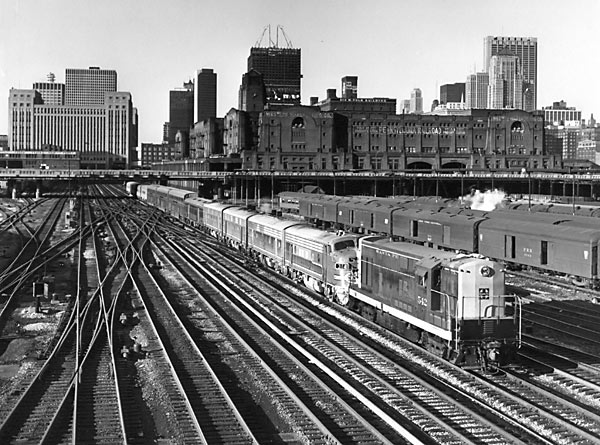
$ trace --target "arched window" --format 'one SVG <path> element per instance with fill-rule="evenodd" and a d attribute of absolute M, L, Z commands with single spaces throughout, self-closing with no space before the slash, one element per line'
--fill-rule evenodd
<path fill-rule="evenodd" d="M 511 132 L 523 132 L 523 127 L 522 122 L 518 121 L 515 121 L 511 126 Z"/>
<path fill-rule="evenodd" d="M 297 117 L 293 119 L 291 127 L 292 143 L 305 143 L 306 139 L 305 132 L 305 120 L 301 117 Z"/>

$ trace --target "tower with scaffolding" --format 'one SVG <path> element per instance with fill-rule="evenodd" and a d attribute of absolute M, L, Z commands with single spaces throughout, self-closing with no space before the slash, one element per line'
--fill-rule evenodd
<path fill-rule="evenodd" d="M 248 72 L 255 70 L 262 74 L 267 96 L 266 102 L 270 105 L 277 104 L 287 105 L 300 104 L 301 100 L 301 50 L 293 47 L 292 43 L 285 33 L 282 26 L 277 25 L 274 37 L 271 32 L 271 28 L 269 24 L 263 31 L 255 46 L 251 48 L 248 60 Z"/>

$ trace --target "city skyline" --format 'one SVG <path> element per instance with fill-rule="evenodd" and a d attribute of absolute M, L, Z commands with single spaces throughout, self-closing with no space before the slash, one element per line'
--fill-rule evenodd
<path fill-rule="evenodd" d="M 357 76 L 359 97 L 391 97 L 400 101 L 409 97 L 414 87 L 422 90 L 424 111 L 428 111 L 433 100 L 438 99 L 440 85 L 465 81 L 468 75 L 483 70 L 483 43 L 486 36 L 534 37 L 538 39 L 538 109 L 562 100 L 582 111 L 584 120 L 600 109 L 600 87 L 593 77 L 598 63 L 591 54 L 599 42 L 593 21 L 600 11 L 600 1 L 575 0 L 567 9 L 556 1 L 503 2 L 504 7 L 489 17 L 487 5 L 465 0 L 452 3 L 432 0 L 404 7 L 400 2 L 375 0 L 365 9 L 363 3 L 334 1 L 323 3 L 310 1 L 299 3 L 283 1 L 231 2 L 225 7 L 216 2 L 175 1 L 171 2 L 150 1 L 140 5 L 112 1 L 100 2 L 59 0 L 51 4 L 29 4 L 13 0 L 3 0 L 0 27 L 5 32 L 0 40 L 0 87 L 7 101 L 10 88 L 31 88 L 34 82 L 45 81 L 48 72 L 56 73 L 56 82 L 63 83 L 65 69 L 97 66 L 118 72 L 120 90 L 131 92 L 140 115 L 139 143 L 162 141 L 163 123 L 169 120 L 169 91 L 190 80 L 197 69 L 210 68 L 217 74 L 217 113 L 219 117 L 238 105 L 237 97 L 251 47 L 255 46 L 266 26 L 271 24 L 271 36 L 274 40 L 277 25 L 281 25 L 295 48 L 302 49 L 302 104 L 308 104 L 312 95 L 324 99 L 327 88 L 336 88 L 341 95 L 340 80 L 346 76 Z M 7 106 L 0 106 L 0 134 L 8 134 Z M 268 36 L 265 32 L 261 46 L 268 46 Z M 285 47 L 281 34 L 278 46 Z"/>

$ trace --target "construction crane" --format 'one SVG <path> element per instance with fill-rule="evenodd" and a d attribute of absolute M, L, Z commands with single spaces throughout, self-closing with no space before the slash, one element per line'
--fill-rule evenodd
<path fill-rule="evenodd" d="M 279 37 L 280 31 L 287 48 L 293 48 L 292 42 L 287 36 L 282 26 L 281 25 L 277 25 L 275 36 L 275 41 L 273 41 L 271 34 L 271 25 L 267 25 L 263 30 L 260 37 L 256 42 L 254 47 L 262 47 L 263 40 L 268 30 L 268 43 L 267 47 L 275 48 L 279 48 Z"/>

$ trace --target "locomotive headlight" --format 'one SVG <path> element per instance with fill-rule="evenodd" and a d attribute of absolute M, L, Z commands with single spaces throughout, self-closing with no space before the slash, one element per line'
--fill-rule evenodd
<path fill-rule="evenodd" d="M 485 266 L 481 268 L 480 272 L 483 277 L 492 277 L 495 273 L 494 269 L 488 266 Z"/>

